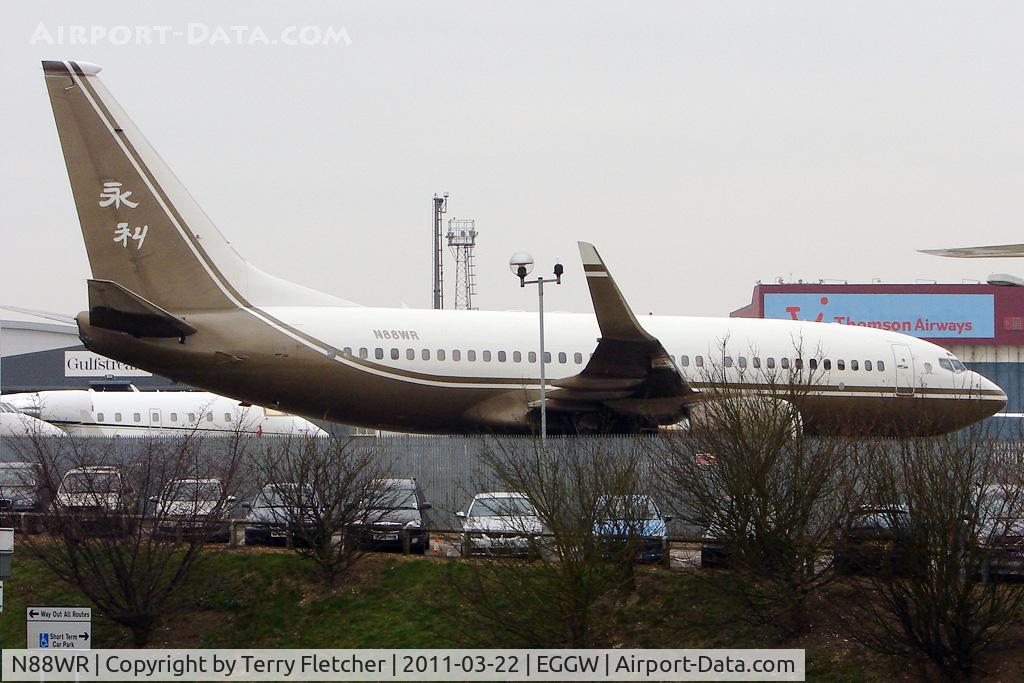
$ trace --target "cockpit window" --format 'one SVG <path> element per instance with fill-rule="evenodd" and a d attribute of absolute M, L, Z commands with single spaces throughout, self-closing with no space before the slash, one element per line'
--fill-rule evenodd
<path fill-rule="evenodd" d="M 939 366 L 947 370 L 958 373 L 965 372 L 967 369 L 963 363 L 957 359 L 953 358 L 939 358 Z"/>

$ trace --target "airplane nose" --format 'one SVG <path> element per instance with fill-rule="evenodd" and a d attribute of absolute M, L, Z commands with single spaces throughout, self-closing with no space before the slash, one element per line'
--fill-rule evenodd
<path fill-rule="evenodd" d="M 1003 410 L 1008 402 L 1008 398 L 1004 391 L 996 384 L 982 375 L 974 372 L 975 378 L 975 384 L 980 395 L 994 402 L 998 402 L 998 407 L 994 412 L 999 412 Z"/>

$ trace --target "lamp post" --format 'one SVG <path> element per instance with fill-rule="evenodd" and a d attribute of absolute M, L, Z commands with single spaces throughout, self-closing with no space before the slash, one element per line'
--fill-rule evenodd
<path fill-rule="evenodd" d="M 532 256 L 524 252 L 517 252 L 510 257 L 509 265 L 511 270 L 520 280 L 520 286 L 524 287 L 528 284 L 534 284 L 538 285 L 539 317 L 539 338 L 540 352 L 539 356 L 540 370 L 540 397 L 541 431 L 542 443 L 546 443 L 547 428 L 546 413 L 546 383 L 545 360 L 544 327 L 544 283 L 550 283 L 561 284 L 561 277 L 564 271 L 562 264 L 556 262 L 553 271 L 555 277 L 546 279 L 542 277 L 527 281 L 527 277 L 532 272 L 534 264 Z"/>

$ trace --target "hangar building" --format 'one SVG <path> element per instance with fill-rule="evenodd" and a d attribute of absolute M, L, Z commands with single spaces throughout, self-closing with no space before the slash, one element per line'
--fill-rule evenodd
<path fill-rule="evenodd" d="M 759 284 L 754 289 L 751 304 L 732 312 L 731 316 L 807 320 L 827 323 L 857 325 L 889 329 L 927 340 L 948 349 L 968 366 L 998 384 L 1008 395 L 1007 413 L 1024 413 L 1024 287 L 977 284 L 849 284 L 795 283 Z"/>
<path fill-rule="evenodd" d="M 166 379 L 86 350 L 78 337 L 78 329 L 72 316 L 0 305 L 0 392 L 5 394 L 30 391 L 64 389 L 112 388 L 134 383 L 139 389 L 188 389 Z"/>

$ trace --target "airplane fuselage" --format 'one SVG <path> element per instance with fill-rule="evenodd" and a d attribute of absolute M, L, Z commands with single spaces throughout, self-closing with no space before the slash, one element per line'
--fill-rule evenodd
<path fill-rule="evenodd" d="M 201 331 L 180 343 L 174 340 L 139 340 L 124 334 L 89 327 L 84 313 L 79 319 L 89 348 L 203 388 L 311 417 L 388 430 L 445 433 L 529 433 L 536 430 L 536 410 L 529 410 L 539 397 L 538 316 L 527 312 L 447 311 L 336 307 L 271 307 L 181 315 Z M 658 316 L 640 317 L 641 326 L 663 343 L 683 377 L 698 391 L 726 383 L 750 391 L 778 391 L 778 384 L 798 375 L 808 389 L 796 397 L 806 429 L 813 432 L 930 433 L 959 428 L 994 413 L 1005 405 L 1005 395 L 998 387 L 973 371 L 947 369 L 955 360 L 943 347 L 895 332 L 841 325 L 779 320 Z M 575 375 L 584 369 L 601 336 L 594 315 L 549 312 L 545 319 L 548 382 Z M 559 421 L 557 411 L 549 415 L 551 431 L 575 431 L 578 425 Z M 242 330 L 249 334 L 218 335 L 214 330 Z M 548 388 L 548 398 L 557 401 L 557 389 Z"/>

